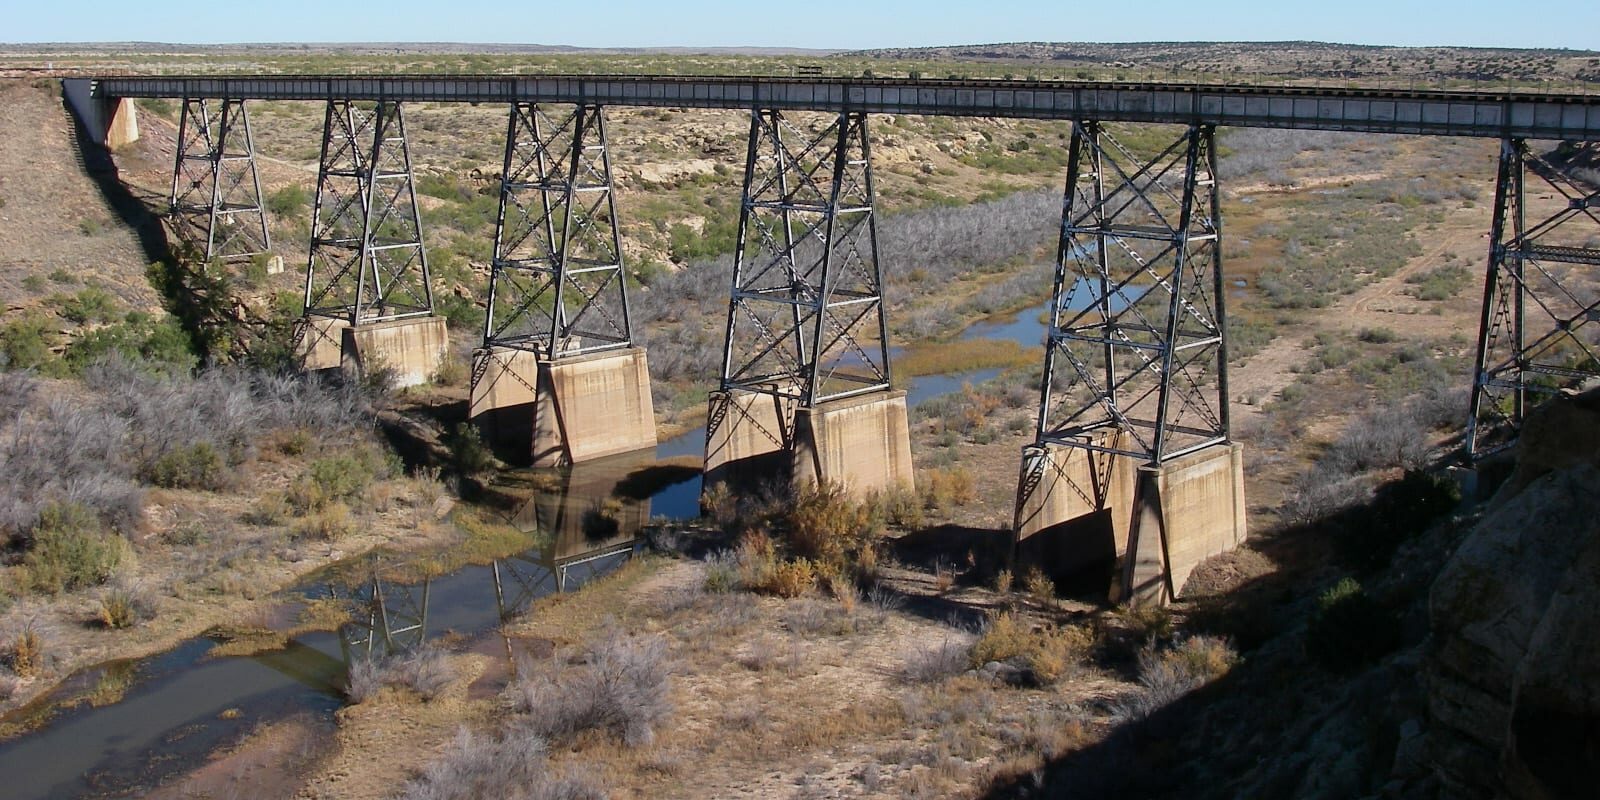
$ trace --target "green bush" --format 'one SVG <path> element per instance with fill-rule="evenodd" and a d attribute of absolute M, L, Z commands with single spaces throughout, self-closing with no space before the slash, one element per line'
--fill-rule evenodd
<path fill-rule="evenodd" d="M 155 459 L 144 471 L 144 479 L 154 485 L 167 488 L 201 489 L 215 491 L 224 488 L 227 476 L 225 460 L 210 443 L 202 441 L 186 447 L 182 447 L 168 452 Z"/>
<path fill-rule="evenodd" d="M 115 353 L 132 362 L 140 363 L 158 372 L 185 372 L 194 368 L 197 360 L 191 349 L 191 340 L 175 319 L 164 315 L 158 319 L 142 312 L 130 312 L 123 322 L 89 331 L 73 339 L 64 350 L 62 357 L 69 370 L 75 374 Z"/>
<path fill-rule="evenodd" d="M 1400 627 L 1396 615 L 1366 593 L 1355 579 L 1346 577 L 1318 597 L 1317 608 L 1308 626 L 1306 645 L 1308 654 L 1324 666 L 1335 671 L 1350 671 L 1374 661 L 1395 649 L 1400 644 Z"/>
<path fill-rule="evenodd" d="M 308 204 L 309 200 L 307 190 L 298 184 L 291 184 L 271 193 L 267 199 L 267 208 L 273 214 L 280 217 L 294 217 L 300 215 Z"/>
<path fill-rule="evenodd" d="M 496 463 L 494 455 L 488 446 L 484 444 L 477 431 L 471 424 L 463 422 L 456 424 L 445 441 L 451 453 L 454 466 L 461 474 L 474 475 L 489 472 L 494 468 Z"/>
<path fill-rule="evenodd" d="M 25 578 L 34 590 L 53 594 L 103 583 L 112 577 L 121 566 L 132 559 L 132 549 L 123 537 L 103 531 L 98 520 L 89 509 L 77 504 L 57 504 L 45 508 L 32 532 L 30 545 L 24 558 Z"/>
<path fill-rule="evenodd" d="M 109 322 L 116 318 L 116 298 L 103 289 L 91 286 L 81 290 L 75 295 L 55 295 L 49 301 L 57 308 L 62 317 L 77 324 L 98 323 Z"/>
<path fill-rule="evenodd" d="M 29 313 L 10 321 L 0 328 L 0 354 L 5 360 L 5 366 L 10 369 L 33 369 L 46 366 L 53 358 L 51 350 L 59 334 L 44 315 Z"/>

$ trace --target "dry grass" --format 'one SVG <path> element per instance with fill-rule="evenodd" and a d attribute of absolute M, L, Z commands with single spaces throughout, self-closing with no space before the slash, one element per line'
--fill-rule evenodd
<path fill-rule="evenodd" d="M 1036 625 L 1011 612 L 1001 612 L 992 616 L 969 656 L 969 664 L 976 669 L 992 662 L 1007 663 L 1030 670 L 1039 683 L 1052 684 L 1076 674 L 1086 661 L 1093 643 L 1093 636 L 1085 629 L 1070 626 L 1060 627 L 1048 624 Z"/>
<path fill-rule="evenodd" d="M 360 658 L 353 660 L 349 668 L 345 695 L 353 703 L 364 703 L 376 697 L 382 689 L 389 687 L 407 690 L 424 702 L 435 700 L 457 677 L 457 671 L 447 651 L 438 646 L 424 645 L 409 652 L 384 658 Z"/>
<path fill-rule="evenodd" d="M 645 746 L 654 740 L 656 727 L 666 720 L 672 711 L 669 695 L 672 666 L 664 640 L 659 637 L 631 637 L 613 629 L 592 647 L 587 664 L 562 672 L 540 668 L 531 664 L 522 665 L 514 688 L 517 710 L 526 717 L 518 724 L 535 735 L 546 738 L 566 738 L 592 729 L 616 735 L 629 746 Z"/>

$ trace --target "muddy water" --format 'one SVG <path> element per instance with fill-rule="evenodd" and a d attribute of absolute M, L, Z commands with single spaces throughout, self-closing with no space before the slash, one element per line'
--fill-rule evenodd
<path fill-rule="evenodd" d="M 338 580 L 309 583 L 287 597 L 288 615 L 305 600 L 336 596 L 353 601 L 360 619 L 338 631 L 296 636 L 287 646 L 250 656 L 213 656 L 218 643 L 201 637 L 154 657 L 96 667 L 75 676 L 49 697 L 7 719 L 51 709 L 50 721 L 31 733 L 0 742 L 0 796 L 13 799 L 129 796 L 199 764 L 207 754 L 240 738 L 260 724 L 304 712 L 327 716 L 341 706 L 349 661 L 407 647 L 447 631 L 470 637 L 488 632 L 541 595 L 573 589 L 620 566 L 636 552 L 635 536 L 649 519 L 689 519 L 698 515 L 700 473 L 682 464 L 703 456 L 705 428 L 698 428 L 661 443 L 654 452 L 621 456 L 555 474 L 507 473 L 489 491 L 521 529 L 545 533 L 547 546 L 484 566 L 470 566 L 423 583 L 387 582 L 381 569 L 358 570 Z M 1032 350 L 1042 346 L 1047 304 L 969 327 L 960 338 L 1010 340 Z M 998 369 L 916 377 L 907 388 L 911 406 L 995 378 Z"/>

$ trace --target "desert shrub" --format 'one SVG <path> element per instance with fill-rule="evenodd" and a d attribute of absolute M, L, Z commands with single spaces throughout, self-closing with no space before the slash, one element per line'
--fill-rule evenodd
<path fill-rule="evenodd" d="M 1413 286 L 1408 291 L 1420 300 L 1429 301 L 1442 301 L 1456 296 L 1471 282 L 1472 276 L 1465 267 L 1444 265 L 1429 270 L 1408 276 L 1405 282 Z"/>
<path fill-rule="evenodd" d="M 751 585 L 755 590 L 786 598 L 798 597 L 810 591 L 816 585 L 818 574 L 817 563 L 809 559 L 798 558 L 777 561 L 763 583 Z"/>
<path fill-rule="evenodd" d="M 890 524 L 905 528 L 916 528 L 923 525 L 925 517 L 921 498 L 901 485 L 876 495 L 874 501 L 881 510 L 881 516 Z"/>
<path fill-rule="evenodd" d="M 1408 470 L 1401 479 L 1379 487 L 1369 505 L 1353 514 L 1338 527 L 1334 543 L 1342 560 L 1358 570 L 1373 570 L 1388 564 L 1399 544 L 1425 530 L 1456 507 L 1460 500 L 1459 487 L 1449 477 L 1420 470 Z"/>
<path fill-rule="evenodd" d="M 4 641 L 0 641 L 0 661 L 15 674 L 23 678 L 33 677 L 41 673 L 44 669 L 47 657 L 45 637 L 38 627 L 31 624 L 24 624 Z"/>
<path fill-rule="evenodd" d="M 1365 592 L 1358 581 L 1346 577 L 1319 596 L 1316 608 L 1307 629 L 1306 647 L 1308 654 L 1327 668 L 1337 671 L 1350 671 L 1376 660 L 1394 649 L 1400 642 L 1400 626 L 1395 614 Z"/>
<path fill-rule="evenodd" d="M 267 492 L 257 497 L 251 507 L 243 516 L 243 520 L 250 524 L 260 526 L 270 526 L 279 524 L 289 517 L 293 510 L 288 500 L 284 494 L 277 492 Z"/>
<path fill-rule="evenodd" d="M 726 593 L 737 590 L 741 585 L 739 568 L 735 555 L 727 550 L 711 554 L 705 561 L 705 577 L 702 585 L 705 591 L 715 593 Z"/>
<path fill-rule="evenodd" d="M 647 746 L 654 738 L 654 729 L 672 713 L 669 698 L 671 665 L 668 660 L 665 640 L 658 636 L 629 637 L 615 630 L 607 632 L 592 650 L 588 663 L 558 675 L 532 669 L 524 669 L 516 684 L 517 709 L 526 715 L 525 728 L 536 736 L 548 738 L 569 737 L 588 730 L 603 730 L 620 737 L 627 746 Z"/>
<path fill-rule="evenodd" d="M 309 202 L 309 195 L 305 188 L 298 184 L 289 184 L 269 194 L 266 201 L 267 209 L 274 215 L 285 218 L 299 217 Z"/>
<path fill-rule="evenodd" d="M 1077 627 L 1033 626 L 1009 611 L 992 615 L 969 655 L 969 666 L 979 668 L 990 662 L 1005 662 L 1030 669 L 1041 684 L 1052 684 L 1077 671 L 1086 660 L 1094 639 L 1086 630 Z"/>
<path fill-rule="evenodd" d="M 1398 340 L 1398 335 L 1391 329 L 1379 327 L 1375 328 L 1362 328 L 1357 335 L 1357 339 L 1362 342 L 1374 344 L 1383 344 L 1392 343 Z"/>
<path fill-rule="evenodd" d="M 138 311 L 128 313 L 123 321 L 84 332 L 73 338 L 62 351 L 62 362 L 71 373 L 80 374 L 96 363 L 112 358 L 119 358 L 147 372 L 170 375 L 180 375 L 193 369 L 197 362 L 192 342 L 175 318 L 164 315 L 156 317 Z"/>
<path fill-rule="evenodd" d="M 465 475 L 476 475 L 485 473 L 494 469 L 496 462 L 491 450 L 482 440 L 477 431 L 470 423 L 460 422 L 452 429 L 446 440 L 446 444 L 451 454 L 452 463 L 456 470 Z"/>
<path fill-rule="evenodd" d="M 1053 581 L 1039 566 L 1035 565 L 1030 567 L 1024 577 L 1024 590 L 1037 602 L 1048 607 L 1056 602 L 1056 587 Z"/>
<path fill-rule="evenodd" d="M 445 754 L 425 767 L 420 776 L 406 785 L 400 797 L 404 800 L 474 800 L 491 797 L 506 800 L 604 800 L 606 794 L 588 783 L 550 774 L 545 740 L 515 725 L 500 735 L 475 735 L 463 727 Z"/>
<path fill-rule="evenodd" d="M 147 466 L 142 477 L 148 482 L 159 487 L 218 490 L 226 485 L 226 476 L 223 460 L 209 442 L 202 441 L 164 453 Z"/>
<path fill-rule="evenodd" d="M 1196 689 L 1224 675 L 1238 663 L 1238 655 L 1224 639 L 1207 636 L 1192 636 L 1171 648 L 1147 647 L 1140 652 L 1138 659 L 1140 689 L 1118 704 L 1118 715 L 1126 718 L 1141 719 Z"/>
<path fill-rule="evenodd" d="M 7 370 L 36 369 L 46 365 L 53 359 L 52 350 L 60 334 L 43 314 L 29 313 L 14 318 L 0 328 L 0 354 Z"/>
<path fill-rule="evenodd" d="M 149 610 L 147 604 L 129 588 L 115 588 L 101 593 L 97 615 L 99 623 L 109 629 L 127 629 L 147 618 Z"/>
<path fill-rule="evenodd" d="M 322 506 L 301 521 L 295 530 L 299 537 L 323 541 L 334 541 L 351 535 L 356 530 L 347 505 L 341 502 L 333 502 Z"/>
<path fill-rule="evenodd" d="M 962 673 L 971 668 L 970 659 L 971 645 L 947 638 L 937 644 L 916 649 L 906 656 L 900 671 L 901 677 L 909 683 L 935 683 Z"/>
<path fill-rule="evenodd" d="M 94 286 L 82 288 L 76 295 L 56 295 L 49 299 L 62 317 L 77 324 L 109 322 L 117 318 L 116 301 L 113 295 L 101 288 Z"/>
<path fill-rule="evenodd" d="M 801 487 L 784 519 L 784 528 L 790 544 L 799 555 L 832 566 L 844 565 L 850 561 L 859 549 L 876 531 L 876 522 L 869 504 L 858 502 L 840 485 L 824 482 L 807 484 Z"/>
<path fill-rule="evenodd" d="M 970 472 L 961 468 L 937 468 L 926 471 L 920 479 L 920 488 L 925 506 L 930 509 L 943 510 L 966 505 L 976 499 L 975 480 Z"/>
<path fill-rule="evenodd" d="M 27 580 L 35 590 L 52 594 L 104 583 L 133 558 L 132 548 L 122 536 L 103 531 L 98 517 L 89 509 L 77 504 L 58 504 L 45 507 L 32 533 L 31 544 L 23 560 Z"/>
<path fill-rule="evenodd" d="M 771 538 L 760 530 L 751 530 L 742 535 L 734 551 L 734 558 L 741 586 L 751 589 L 766 585 L 778 563 L 775 546 Z"/>
<path fill-rule="evenodd" d="M 1155 605 L 1120 608 L 1117 614 L 1138 639 L 1145 641 L 1165 641 L 1172 637 L 1175 627 L 1171 613 L 1167 608 Z"/>
<path fill-rule="evenodd" d="M 347 677 L 346 696 L 351 702 L 359 704 L 372 698 L 383 687 L 394 687 L 408 689 L 425 702 L 434 700 L 456 679 L 456 673 L 445 650 L 436 646 L 424 645 L 411 651 L 382 658 L 356 658 L 350 665 Z"/>

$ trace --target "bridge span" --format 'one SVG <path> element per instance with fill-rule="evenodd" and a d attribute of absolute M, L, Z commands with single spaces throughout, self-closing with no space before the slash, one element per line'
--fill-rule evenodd
<path fill-rule="evenodd" d="M 349 76 L 244 76 L 109 77 L 90 79 L 94 96 L 110 99 L 145 97 L 184 99 L 407 101 L 486 103 L 535 103 L 943 115 L 1012 118 L 1250 126 L 1403 134 L 1591 140 L 1600 139 L 1600 96 L 1517 91 L 1483 92 L 1214 84 L 1070 82 L 1059 81 L 631 75 L 446 76 L 436 75 Z"/>
<path fill-rule="evenodd" d="M 111 76 L 64 81 L 64 94 L 94 141 L 136 134 L 131 98 L 182 100 L 169 213 L 206 263 L 271 253 L 247 110 L 250 100 L 315 101 L 325 112 L 297 349 L 307 369 L 394 369 L 408 382 L 426 381 L 446 355 L 447 334 L 435 306 L 402 109 L 409 102 L 496 104 L 508 111 L 484 328 L 473 362 L 469 414 L 484 435 L 539 465 L 566 465 L 650 447 L 656 440 L 647 360 L 632 328 L 605 121 L 608 106 L 725 108 L 749 115 L 747 154 L 719 383 L 710 396 L 704 465 L 707 486 L 771 477 L 833 481 L 861 494 L 913 483 L 908 410 L 892 379 L 868 126 L 873 113 L 1060 120 L 1071 129 L 1061 219 L 1057 256 L 1035 434 L 1023 455 L 1014 517 L 1014 553 L 1060 573 L 1114 563 L 1116 599 L 1161 601 L 1175 597 L 1198 560 L 1239 544 L 1246 532 L 1242 451 L 1230 431 L 1224 248 L 1216 127 L 1244 126 L 1499 139 L 1500 149 L 1465 451 L 1472 460 L 1509 445 L 1534 396 L 1600 375 L 1600 187 L 1546 160 L 1530 139 L 1600 142 L 1600 95 L 1150 83 L 706 76 Z M 1160 150 L 1133 152 L 1107 123 L 1172 126 Z M 829 124 L 796 125 L 796 112 L 827 113 Z"/>

